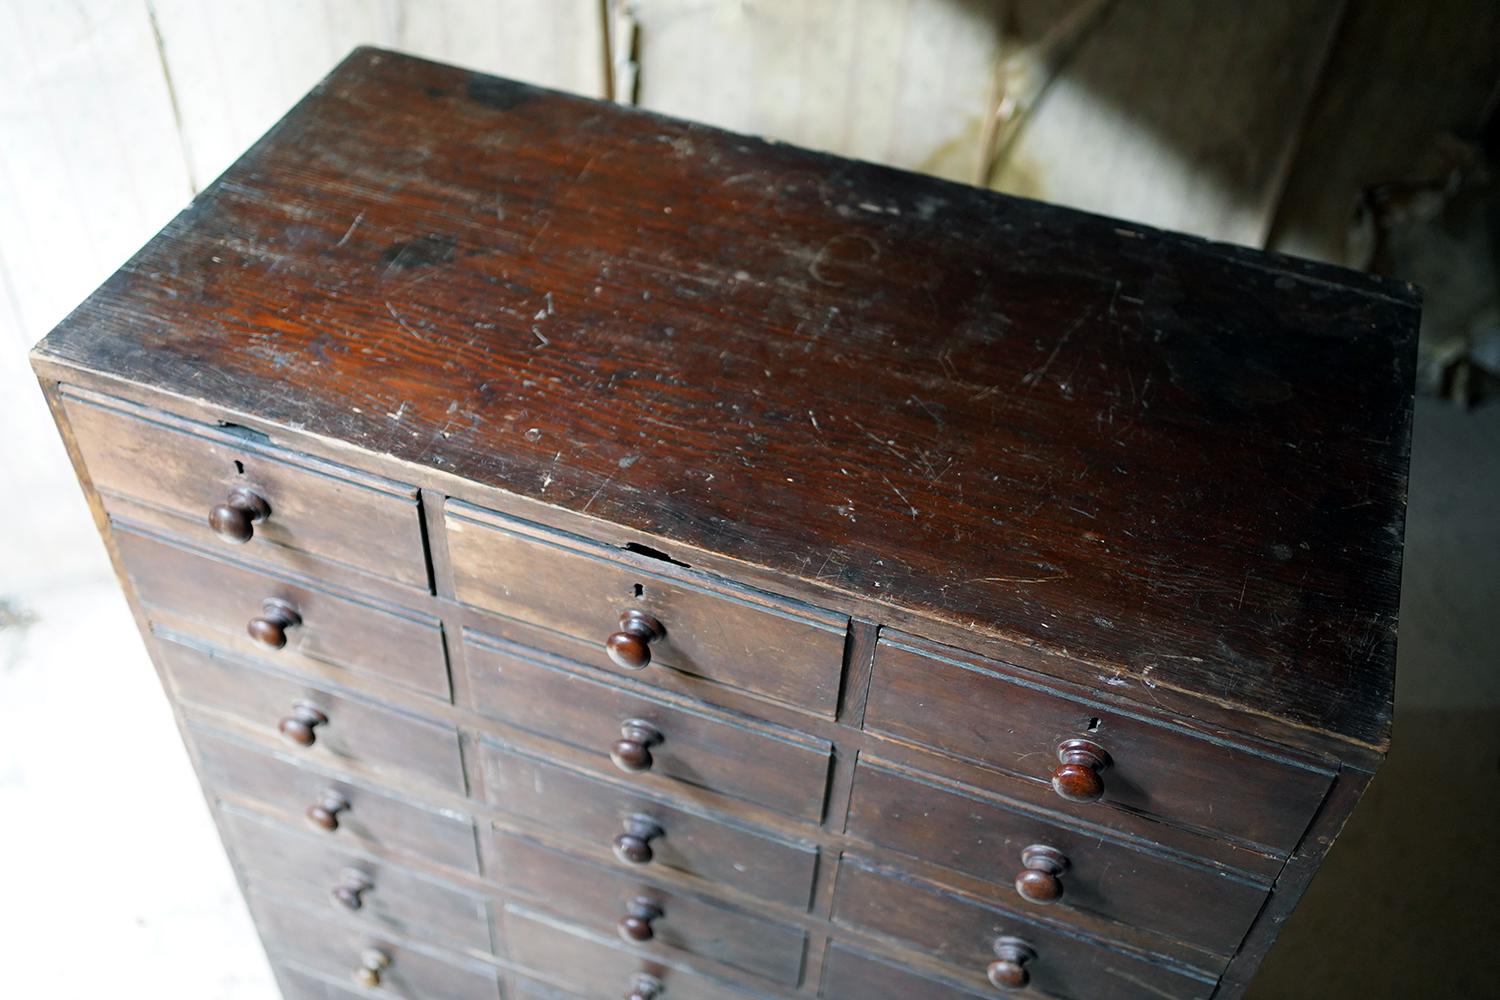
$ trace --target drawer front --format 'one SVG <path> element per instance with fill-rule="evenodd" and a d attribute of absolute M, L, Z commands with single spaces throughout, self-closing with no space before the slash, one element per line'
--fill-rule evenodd
<path fill-rule="evenodd" d="M 544 846 L 526 837 L 495 831 L 495 842 L 501 879 L 507 887 L 534 900 L 538 906 L 588 930 L 607 936 L 615 932 L 630 937 L 645 950 L 675 949 L 723 963 L 783 985 L 795 987 L 801 980 L 805 943 L 805 933 L 716 901 L 643 883 L 617 871 L 608 870 Z"/>
<path fill-rule="evenodd" d="M 257 751 L 200 727 L 188 727 L 201 767 L 204 781 L 221 796 L 252 802 L 290 823 L 300 823 L 334 843 L 396 852 L 470 873 L 478 873 L 476 843 L 472 819 L 457 812 L 421 805 L 314 768 L 283 755 Z"/>
<path fill-rule="evenodd" d="M 830 745 L 748 720 L 639 694 L 575 670 L 541 662 L 530 649 L 468 633 L 466 650 L 476 710 L 487 717 L 597 753 L 608 768 L 612 746 L 623 739 L 636 739 L 649 753 L 635 759 L 644 770 L 632 774 L 633 781 L 645 787 L 670 788 L 683 783 L 712 790 L 815 823 L 821 818 L 830 754 Z M 627 732 L 626 724 L 634 719 L 646 723 L 658 738 Z"/>
<path fill-rule="evenodd" d="M 1035 953 L 1023 966 L 1034 988 L 1045 994 L 1082 999 L 1106 996 L 1122 1000 L 1209 997 L 1215 981 L 1066 935 L 914 880 L 908 880 L 847 855 L 840 864 L 835 893 L 834 918 L 837 923 L 885 935 L 953 967 L 956 978 L 978 990 L 987 990 L 987 969 L 997 958 L 997 940 L 1019 938 Z"/>
<path fill-rule="evenodd" d="M 622 629 L 621 614 L 633 610 L 648 614 L 662 626 L 662 634 L 649 645 L 651 665 L 638 675 L 649 683 L 654 670 L 668 668 L 764 696 L 831 718 L 835 713 L 848 624 L 847 617 L 725 583 L 722 591 L 666 578 L 550 540 L 539 528 L 515 522 L 456 501 L 449 501 L 446 510 L 457 597 L 465 603 L 549 628 L 598 644 L 598 666 L 608 666 L 605 639 Z"/>
<path fill-rule="evenodd" d="M 862 756 L 857 766 L 846 832 L 866 841 L 997 883 L 1007 906 L 1044 911 L 1047 918 L 1062 918 L 1069 909 L 1088 911 L 1131 926 L 1155 931 L 1227 956 L 1234 952 L 1265 900 L 1268 888 L 1224 872 L 1170 859 L 1091 833 L 1052 823 L 983 793 Z M 1044 898 L 1058 885 L 1063 893 L 1052 905 L 1027 900 L 1015 886 L 1018 875 L 1033 869 L 1031 895 Z M 1029 864 L 1023 863 L 1022 852 L 1040 845 L 1056 853 L 1032 851 Z"/>
<path fill-rule="evenodd" d="M 1221 834 L 1284 853 L 1294 848 L 1329 788 L 1331 774 L 1213 741 L 1045 690 L 998 664 L 983 666 L 944 658 L 941 652 L 883 636 L 878 645 L 865 716 L 867 731 L 952 754 L 1047 783 L 1059 765 L 1058 744 L 1068 738 L 1087 738 L 1104 749 L 1110 761 L 1099 773 L 1104 792 L 1100 801 L 1077 803 L 1056 797 L 1056 806 L 1095 823 L 1111 824 L 1109 805 L 1176 824 Z"/>
<path fill-rule="evenodd" d="M 490 951 L 491 941 L 487 905 L 483 899 L 387 862 L 345 851 L 226 804 L 220 808 L 229 850 L 247 882 L 264 896 L 310 907 L 331 909 L 375 930 L 432 941 L 448 947 Z"/>
<path fill-rule="evenodd" d="M 601 935 L 594 935 L 519 906 L 506 906 L 503 919 L 503 937 L 508 946 L 511 960 L 537 977 L 584 997 L 597 998 L 626 997 L 644 975 L 660 984 L 660 1000 L 746 1000 L 751 995 L 703 975 L 626 948 L 617 941 Z"/>
<path fill-rule="evenodd" d="M 827 1000 L 951 1000 L 974 1000 L 985 995 L 940 982 L 890 961 L 873 957 L 838 942 L 831 942 L 824 961 L 822 983 L 819 995 Z M 996 991 L 990 990 L 987 995 L 992 998 Z"/>
<path fill-rule="evenodd" d="M 370 991 L 357 994 L 399 998 L 406 1000 L 498 1000 L 501 994 L 495 969 L 395 938 L 375 929 L 348 925 L 334 914 L 326 915 L 250 891 L 245 898 L 273 961 L 292 964 L 305 971 L 298 984 L 302 989 L 315 978 L 309 972 L 333 982 L 352 982 L 370 964 L 377 968 L 379 983 Z M 309 996 L 343 999 L 342 995 L 330 987 L 326 995 L 315 992 Z"/>
<path fill-rule="evenodd" d="M 224 430 L 191 423 L 117 400 L 69 389 L 63 393 L 63 404 L 90 477 L 109 507 L 112 494 L 127 497 L 205 525 L 212 509 L 229 501 L 236 491 L 249 491 L 265 502 L 269 513 L 249 526 L 248 552 L 268 547 L 310 554 L 424 590 L 430 585 L 416 489 L 267 445 Z M 227 550 L 241 546 L 224 539 Z"/>
<path fill-rule="evenodd" d="M 307 707 L 326 719 L 306 731 L 307 746 L 286 743 L 289 753 L 330 766 L 358 765 L 388 777 L 419 782 L 459 794 L 467 793 L 456 729 L 445 724 L 421 719 L 355 696 L 339 694 L 306 682 L 246 665 L 219 651 L 190 644 L 177 637 L 158 634 L 157 655 L 179 699 L 188 704 L 232 716 L 270 735 L 286 720 L 296 720 Z"/>
<path fill-rule="evenodd" d="M 293 664 L 301 656 L 352 671 L 373 675 L 446 701 L 450 694 L 445 651 L 439 621 L 412 612 L 401 614 L 236 564 L 217 561 L 203 554 L 125 530 L 116 530 L 116 543 L 135 587 L 149 611 L 168 612 L 192 623 L 222 645 Z M 261 628 L 262 642 L 250 637 L 251 628 Z M 278 637 L 285 643 L 281 649 L 271 645 Z M 285 609 L 267 605 L 270 601 L 283 602 Z M 295 615 L 295 623 L 285 616 L 288 610 Z"/>
<path fill-rule="evenodd" d="M 665 868 L 803 910 L 809 903 L 818 854 L 814 845 L 790 842 L 763 831 L 733 825 L 533 757 L 509 747 L 483 745 L 486 791 L 491 802 L 512 814 L 537 823 L 598 852 L 612 851 L 621 838 L 629 837 L 630 861 L 618 860 L 646 872 Z"/>

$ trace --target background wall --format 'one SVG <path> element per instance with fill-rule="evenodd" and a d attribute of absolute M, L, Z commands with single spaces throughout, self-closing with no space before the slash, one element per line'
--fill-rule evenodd
<path fill-rule="evenodd" d="M 56 990 L 56 973 L 153 982 L 158 996 L 270 996 L 270 984 L 160 698 L 25 360 L 25 350 L 219 173 L 355 44 L 380 45 L 576 92 L 1211 237 L 1360 265 L 1375 253 L 1365 206 L 1371 185 L 1446 177 L 1432 162 L 1446 134 L 1476 137 L 1492 109 L 1500 70 L 1500 4 L 1374 0 L 285 0 L 0 0 L 0 735 L 0 814 L 24 819 L 0 824 L 0 940 L 25 943 L 0 971 L 0 991 L 19 996 L 89 995 L 91 988 Z M 1398 735 L 1408 728 L 1407 784 L 1380 783 L 1349 837 L 1367 848 L 1337 853 L 1304 910 L 1313 914 L 1266 971 L 1275 996 L 1328 995 L 1355 960 L 1318 964 L 1336 942 L 1398 954 L 1413 925 L 1463 936 L 1452 910 L 1375 892 L 1405 863 L 1460 873 L 1463 844 L 1409 818 L 1469 806 L 1496 821 L 1493 791 L 1497 692 L 1483 621 L 1500 595 L 1492 504 L 1500 477 L 1500 422 L 1424 403 L 1418 419 Z M 1404 976 L 1386 957 L 1363 984 L 1370 996 Z M 77 928 L 86 901 L 91 937 L 81 969 Z M 1371 910 L 1407 907 L 1406 920 L 1369 924 Z M 1475 773 L 1452 765 L 1452 732 Z M 30 973 L 53 988 L 12 990 Z M 79 820 L 83 803 L 111 829 Z M 86 876 L 75 869 L 86 858 L 107 866 Z M 1412 952 L 1414 972 L 1440 964 Z"/>

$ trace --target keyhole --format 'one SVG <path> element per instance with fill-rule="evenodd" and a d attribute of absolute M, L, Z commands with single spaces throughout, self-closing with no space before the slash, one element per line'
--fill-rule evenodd
<path fill-rule="evenodd" d="M 634 585 L 634 596 L 638 598 L 642 597 L 644 593 L 644 586 L 638 583 Z"/>
<path fill-rule="evenodd" d="M 240 460 L 235 460 L 233 464 L 234 464 L 238 475 L 244 475 L 245 471 L 244 465 Z"/>
<path fill-rule="evenodd" d="M 1101 720 L 1096 717 L 1089 719 L 1086 731 L 1091 732 L 1097 732 L 1101 724 Z"/>

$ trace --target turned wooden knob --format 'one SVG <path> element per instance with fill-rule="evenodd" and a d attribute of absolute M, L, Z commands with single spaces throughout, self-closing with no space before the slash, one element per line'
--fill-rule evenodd
<path fill-rule="evenodd" d="M 655 857 L 649 842 L 663 834 L 662 828 L 648 817 L 637 814 L 626 817 L 624 824 L 624 832 L 614 840 L 613 849 L 615 856 L 623 862 L 638 865 L 648 864 Z"/>
<path fill-rule="evenodd" d="M 1093 802 L 1103 797 L 1105 787 L 1100 773 L 1111 765 L 1111 757 L 1100 744 L 1088 738 L 1070 738 L 1059 742 L 1057 749 L 1058 767 L 1054 770 L 1051 781 L 1053 789 L 1061 798 L 1076 802 Z"/>
<path fill-rule="evenodd" d="M 629 669 L 642 669 L 651 663 L 650 643 L 661 639 L 665 633 L 663 626 L 657 619 L 638 610 L 631 609 L 622 613 L 619 620 L 620 630 L 610 635 L 605 642 L 607 654 L 616 665 Z"/>
<path fill-rule="evenodd" d="M 242 544 L 248 542 L 253 536 L 253 525 L 265 520 L 270 514 L 270 507 L 266 500 L 247 487 L 238 487 L 230 491 L 224 503 L 214 506 L 208 514 L 208 522 L 213 531 L 221 538 L 231 543 Z"/>
<path fill-rule="evenodd" d="M 1046 845 L 1030 845 L 1021 852 L 1023 869 L 1015 878 L 1015 887 L 1018 894 L 1027 901 L 1039 904 L 1052 904 L 1062 897 L 1064 889 L 1059 877 L 1069 868 L 1069 861 L 1061 851 Z"/>
<path fill-rule="evenodd" d="M 610 755 L 613 762 L 620 770 L 629 773 L 641 773 L 650 770 L 653 764 L 653 757 L 649 748 L 662 742 L 662 734 L 651 724 L 641 720 L 629 720 L 621 725 L 621 738 L 612 745 Z"/>
<path fill-rule="evenodd" d="M 330 892 L 335 903 L 351 911 L 359 911 L 363 905 L 363 894 L 374 888 L 373 883 L 368 875 L 357 869 L 350 868 L 343 871 L 339 882 Z"/>
<path fill-rule="evenodd" d="M 624 1000 L 654 1000 L 663 994 L 664 987 L 660 979 L 647 973 L 639 973 L 633 979 Z"/>
<path fill-rule="evenodd" d="M 263 601 L 262 608 L 262 615 L 251 619 L 247 625 L 247 632 L 254 641 L 270 650 L 281 650 L 286 644 L 287 638 L 286 631 L 301 624 L 302 618 L 294 606 L 285 600 L 274 598 Z"/>
<path fill-rule="evenodd" d="M 993 945 L 997 959 L 988 965 L 986 972 L 988 980 L 995 988 L 1003 990 L 1015 990 L 1025 988 L 1031 980 L 1026 965 L 1037 956 L 1035 950 L 1022 939 L 1011 937 L 999 937 Z"/>
<path fill-rule="evenodd" d="M 360 957 L 360 962 L 352 972 L 353 981 L 359 986 L 366 989 L 376 989 L 381 983 L 383 972 L 391 966 L 392 962 L 391 956 L 382 949 L 373 947 L 364 950 Z"/>
<path fill-rule="evenodd" d="M 318 726 L 328 724 L 328 718 L 317 706 L 305 701 L 299 701 L 293 704 L 292 713 L 279 721 L 278 730 L 286 740 L 298 746 L 309 747 L 315 743 L 316 737 L 314 730 Z"/>
<path fill-rule="evenodd" d="M 316 828 L 332 833 L 339 829 L 338 814 L 349 809 L 350 804 L 344 796 L 335 789 L 327 788 L 320 795 L 318 801 L 308 807 L 304 816 Z"/>
<path fill-rule="evenodd" d="M 623 939 L 629 942 L 642 943 L 652 940 L 654 936 L 652 922 L 664 916 L 662 908 L 652 899 L 644 896 L 636 896 L 629 901 L 625 915 L 621 917 L 617 923 L 617 931 Z"/>

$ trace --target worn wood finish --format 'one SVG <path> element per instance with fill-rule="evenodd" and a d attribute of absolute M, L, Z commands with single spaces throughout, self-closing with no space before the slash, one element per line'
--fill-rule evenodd
<path fill-rule="evenodd" d="M 586 845 L 598 852 L 621 852 L 620 862 L 648 872 L 661 868 L 693 876 L 711 885 L 730 887 L 787 906 L 805 910 L 819 853 L 813 845 L 787 841 L 766 832 L 708 816 L 632 788 L 621 788 L 501 745 L 487 744 L 483 750 L 487 790 L 492 802 L 506 811 L 542 824 L 573 843 Z M 620 839 L 632 836 L 632 843 L 620 845 Z"/>
<path fill-rule="evenodd" d="M 446 701 L 450 689 L 441 628 L 436 621 L 409 611 L 397 613 L 355 598 L 334 594 L 318 586 L 213 559 L 209 554 L 190 550 L 126 530 L 118 531 L 120 551 L 145 605 L 193 619 L 213 642 L 279 660 L 303 656 L 333 665 L 372 673 Z"/>
<path fill-rule="evenodd" d="M 174 638 L 160 636 L 156 651 L 178 697 L 188 704 L 237 718 L 256 731 L 275 734 L 283 720 L 293 716 L 299 703 L 308 703 L 329 720 L 313 729 L 313 742 L 298 748 L 298 755 L 333 766 L 348 760 L 393 777 L 436 786 L 461 794 L 467 790 L 455 730 L 450 726 L 412 716 L 392 708 L 325 689 L 294 678 L 256 669 L 218 651 L 202 648 Z"/>
<path fill-rule="evenodd" d="M 749 994 L 664 960 L 632 950 L 608 938 L 561 925 L 539 913 L 516 906 L 507 906 L 503 916 L 503 934 L 513 958 L 520 964 L 538 970 L 550 980 L 581 996 L 635 1000 L 638 991 L 642 1000 L 680 996 L 703 1000 L 746 1000 Z M 658 984 L 655 988 L 641 986 L 641 976 Z"/>
<path fill-rule="evenodd" d="M 614 662 L 649 683 L 659 668 L 669 668 L 786 702 L 831 717 L 836 705 L 848 617 L 719 582 L 716 590 L 684 580 L 670 580 L 602 557 L 598 546 L 585 550 L 577 539 L 570 546 L 566 537 L 449 501 L 447 523 L 459 599 L 505 615 L 550 627 L 593 642 L 601 652 L 593 662 L 609 664 L 605 641 L 626 628 L 620 617 L 631 612 L 649 615 L 658 623 L 659 636 L 643 633 L 636 662 Z"/>
<path fill-rule="evenodd" d="M 544 846 L 529 838 L 496 833 L 496 850 L 500 860 L 500 877 L 508 887 L 532 899 L 539 908 L 606 936 L 614 931 L 652 951 L 661 949 L 685 951 L 757 975 L 771 982 L 794 987 L 801 981 L 806 934 L 802 931 L 711 900 L 656 885 L 619 866 L 609 870 Z M 628 922 L 640 899 L 646 901 L 656 915 L 643 924 Z"/>
<path fill-rule="evenodd" d="M 1113 671 L 1202 694 L 1377 746 L 1387 739 L 1401 529 L 1415 304 L 1405 286 L 1298 261 L 1270 258 L 781 146 L 362 50 L 47 338 L 44 356 L 243 411 L 622 526 L 919 614 L 1049 647 Z"/>
<path fill-rule="evenodd" d="M 1238 996 L 1385 752 L 1416 305 L 1410 289 L 1377 279 L 1239 251 L 599 105 L 380 52 L 360 51 L 41 345 L 32 360 L 165 684 L 274 960 L 319 982 L 410 996 L 494 996 L 500 967 L 518 995 L 762 997 L 915 995 Z"/>
<path fill-rule="evenodd" d="M 203 779 L 219 797 L 263 809 L 289 823 L 306 823 L 343 846 L 404 854 L 430 863 L 478 874 L 474 821 L 468 816 L 415 803 L 314 767 L 289 755 L 254 749 L 219 732 L 197 727 L 192 729 L 192 743 Z"/>
<path fill-rule="evenodd" d="M 96 485 L 107 498 L 116 494 L 201 522 L 238 490 L 251 491 L 267 504 L 263 518 L 246 527 L 242 542 L 255 544 L 240 553 L 226 540 L 231 555 L 249 555 L 254 548 L 271 546 L 335 561 L 424 590 L 429 584 L 415 490 L 376 476 L 265 445 L 245 428 L 208 429 L 92 393 L 71 390 L 63 401 Z"/>
<path fill-rule="evenodd" d="M 616 764 L 634 774 L 642 787 L 663 790 L 678 782 L 711 789 L 814 822 L 820 820 L 828 773 L 829 747 L 819 741 L 708 709 L 630 691 L 577 669 L 542 662 L 532 651 L 466 632 L 466 655 L 477 708 L 480 714 L 608 756 L 620 743 L 631 743 L 634 751 Z M 628 730 L 633 719 L 643 721 L 658 734 L 656 742 L 632 742 Z"/>
<path fill-rule="evenodd" d="M 1099 703 L 1066 699 L 1038 685 L 1036 680 L 1000 663 L 952 659 L 955 653 L 896 634 L 883 636 L 878 646 L 864 723 L 867 730 L 952 753 L 1048 783 L 1065 766 L 1058 756 L 1061 741 L 1082 737 L 1106 750 L 1107 764 L 1098 771 L 1099 802 L 1077 802 L 1058 795 L 1056 807 L 1091 822 L 1110 825 L 1110 806 L 1221 834 L 1286 853 L 1296 844 L 1326 792 L 1332 774 L 1149 722 Z M 934 714 L 945 722 L 932 726 Z"/>
<path fill-rule="evenodd" d="M 298 902 L 307 907 L 329 907 L 331 896 L 337 910 L 374 929 L 457 948 L 488 951 L 492 945 L 487 903 L 482 898 L 395 865 L 280 825 L 227 804 L 221 807 L 230 850 L 250 886 L 269 898 Z"/>
<path fill-rule="evenodd" d="M 996 959 L 995 940 L 1011 935 L 1027 942 L 1038 954 L 1027 966 L 1031 982 L 1045 994 L 1072 997 L 1108 996 L 1114 998 L 1207 997 L 1213 992 L 1214 978 L 1122 953 L 1108 953 L 1095 944 L 1015 915 L 1013 911 L 984 905 L 899 876 L 845 855 L 840 865 L 834 920 L 893 938 L 951 965 L 957 980 L 983 990 L 989 964 Z"/>
<path fill-rule="evenodd" d="M 310 909 L 252 891 L 246 894 L 251 912 L 266 939 L 270 956 L 294 963 L 333 981 L 350 982 L 372 949 L 387 955 L 390 964 L 380 973 L 379 994 L 410 1000 L 430 1000 L 439 996 L 448 1000 L 494 1000 L 501 995 L 495 969 L 413 943 L 378 928 L 351 926 L 323 908 Z"/>
<path fill-rule="evenodd" d="M 857 769 L 846 829 L 850 835 L 918 857 L 925 858 L 997 884 L 996 900 L 1018 909 L 1050 907 L 1040 917 L 1058 916 L 1051 910 L 1083 909 L 1134 927 L 1152 930 L 1224 955 L 1232 954 L 1267 898 L 1269 887 L 1235 874 L 1150 850 L 1150 845 L 1110 839 L 1094 828 L 1074 828 L 974 789 L 891 766 L 865 756 Z M 1049 847 L 1063 855 L 1065 868 L 1055 876 L 1057 896 L 1040 905 L 1022 895 L 1016 879 L 1027 870 L 1022 852 L 1036 844 Z"/>

